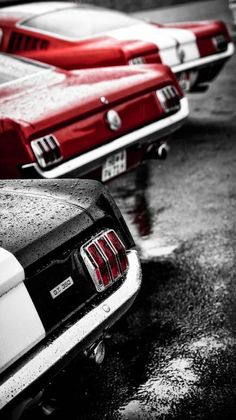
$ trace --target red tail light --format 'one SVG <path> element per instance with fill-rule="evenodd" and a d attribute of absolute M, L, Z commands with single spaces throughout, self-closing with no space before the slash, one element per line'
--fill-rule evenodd
<path fill-rule="evenodd" d="M 120 275 L 121 273 L 119 267 L 118 260 L 116 257 L 116 250 L 113 250 L 111 246 L 108 242 L 107 239 L 102 237 L 98 240 L 98 244 L 108 260 L 110 264 L 111 276 L 113 281 L 117 279 Z"/>
<path fill-rule="evenodd" d="M 212 40 L 214 46 L 217 52 L 222 52 L 226 51 L 228 47 L 228 43 L 224 35 L 222 34 L 221 34 L 213 37 Z"/>
<path fill-rule="evenodd" d="M 180 108 L 180 98 L 176 88 L 172 85 L 168 85 L 170 86 L 165 86 L 165 87 L 156 91 L 156 94 L 159 101 L 165 113 L 170 113 L 178 111 Z"/>
<path fill-rule="evenodd" d="M 128 268 L 128 261 L 125 247 L 117 235 L 113 230 L 109 230 L 100 234 L 93 239 L 82 246 L 80 251 L 84 262 L 88 270 L 96 288 L 100 292 L 123 276 Z"/>
<path fill-rule="evenodd" d="M 127 270 L 128 266 L 128 261 L 126 253 L 124 246 L 117 235 L 116 235 L 114 231 L 109 231 L 107 234 L 108 239 L 109 241 L 115 248 L 118 253 L 119 260 L 121 267 L 121 271 L 124 272 Z"/>
<path fill-rule="evenodd" d="M 31 146 L 33 150 L 35 156 L 37 160 L 39 165 L 44 169 L 60 162 L 62 158 L 59 144 L 55 136 L 51 135 L 46 136 L 38 139 L 31 142 Z"/>
<path fill-rule="evenodd" d="M 99 282 L 99 286 L 107 286 L 111 281 L 111 277 L 110 275 L 108 262 L 107 260 L 102 254 L 96 243 L 92 243 L 87 249 L 87 252 L 90 256 L 95 264 L 96 265 L 95 272 L 97 279 Z"/>

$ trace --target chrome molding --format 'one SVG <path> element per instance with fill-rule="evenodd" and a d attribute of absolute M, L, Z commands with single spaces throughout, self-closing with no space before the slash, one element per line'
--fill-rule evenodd
<path fill-rule="evenodd" d="M 200 58 L 195 60 L 192 60 L 183 64 L 178 65 L 176 66 L 172 66 L 171 68 L 174 73 L 178 73 L 186 70 L 190 70 L 191 69 L 196 70 L 196 67 L 200 67 L 204 66 L 208 64 L 216 63 L 221 60 L 226 59 L 233 55 L 234 51 L 234 45 L 231 41 L 228 45 L 228 47 L 227 51 Z"/>

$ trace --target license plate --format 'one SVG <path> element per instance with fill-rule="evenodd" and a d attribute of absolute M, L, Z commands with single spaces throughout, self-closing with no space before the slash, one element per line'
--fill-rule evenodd
<path fill-rule="evenodd" d="M 102 182 L 104 182 L 126 171 L 127 167 L 127 159 L 126 150 L 123 151 L 115 154 L 107 158 L 105 162 L 102 167 Z"/>

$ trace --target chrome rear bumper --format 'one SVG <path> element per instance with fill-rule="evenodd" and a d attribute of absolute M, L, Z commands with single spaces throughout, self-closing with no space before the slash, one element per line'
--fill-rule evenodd
<path fill-rule="evenodd" d="M 234 43 L 230 42 L 226 51 L 224 52 L 215 54 L 200 58 L 172 67 L 172 72 L 177 73 L 183 72 L 187 70 L 195 70 L 199 69 L 208 65 L 217 64 L 217 62 L 219 62 L 223 60 L 226 60 L 232 56 L 234 52 Z"/>
<path fill-rule="evenodd" d="M 91 345 L 129 309 L 133 302 L 137 294 L 141 284 L 141 268 L 138 256 L 136 251 L 132 250 L 128 254 L 129 268 L 124 281 L 120 287 L 110 296 L 63 332 L 47 342 L 44 342 L 31 356 L 26 356 L 20 364 L 0 381 L 0 409 L 3 409 L 17 397 L 19 398 L 23 392 L 36 385 L 39 380 L 43 380 L 44 375 L 53 370 L 54 374 L 57 370 L 57 365 L 67 358 L 71 359 L 71 353 L 75 354 L 83 351 Z"/>
<path fill-rule="evenodd" d="M 108 143 L 61 164 L 52 169 L 46 170 L 41 169 L 39 165 L 35 162 L 30 164 L 24 165 L 22 168 L 25 176 L 32 178 L 38 177 L 48 179 L 64 177 L 68 178 L 81 176 L 94 170 L 101 166 L 106 158 L 125 149 L 135 145 L 148 144 L 158 140 L 171 134 L 182 126 L 189 113 L 189 109 L 187 100 L 185 97 L 180 100 L 180 110 L 174 114 L 131 132 Z"/>

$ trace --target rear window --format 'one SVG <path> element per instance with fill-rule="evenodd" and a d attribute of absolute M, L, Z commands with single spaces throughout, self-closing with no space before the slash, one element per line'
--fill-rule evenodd
<path fill-rule="evenodd" d="M 28 62 L 23 59 L 18 58 L 6 55 L 7 54 L 0 54 L 0 84 L 15 80 L 26 76 L 40 72 L 44 69 L 49 68 L 45 65 L 41 65 L 40 63 L 35 63 Z"/>
<path fill-rule="evenodd" d="M 106 9 L 87 8 L 81 7 L 75 7 L 61 10 L 57 10 L 34 17 L 24 21 L 22 25 L 25 26 L 55 34 L 76 39 L 89 37 L 103 33 L 112 30 L 133 25 L 139 22 L 137 20 L 118 12 L 114 12 Z"/>

